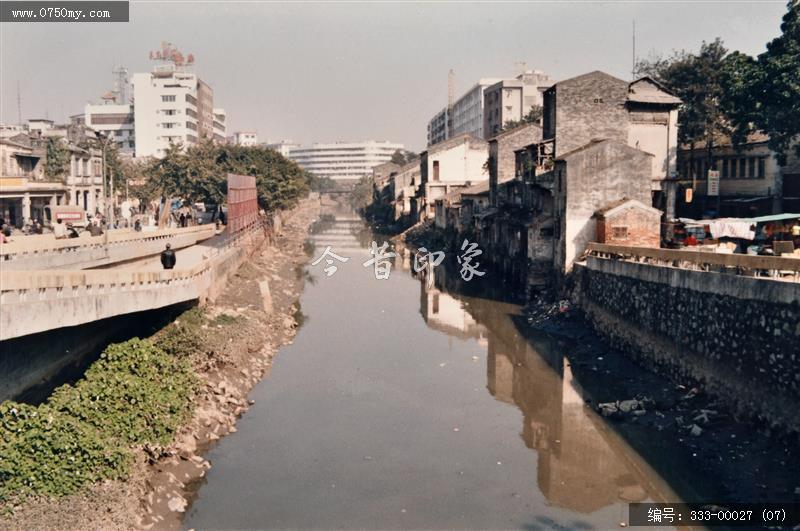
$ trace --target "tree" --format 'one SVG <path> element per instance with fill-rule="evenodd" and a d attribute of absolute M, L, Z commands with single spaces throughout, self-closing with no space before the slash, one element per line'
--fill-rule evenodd
<path fill-rule="evenodd" d="M 276 151 L 257 146 L 217 145 L 209 140 L 184 150 L 181 145 L 171 145 L 163 158 L 155 162 L 148 171 L 151 190 L 164 197 L 181 197 L 193 202 L 202 202 L 219 205 L 225 201 L 227 194 L 227 174 L 232 173 L 255 176 L 259 205 L 267 211 L 291 208 L 310 190 L 310 184 L 314 182 L 314 177 L 292 161 L 285 158 Z"/>
<path fill-rule="evenodd" d="M 400 166 L 407 164 L 416 160 L 419 158 L 417 154 L 411 151 L 398 149 L 394 153 L 391 158 L 391 162 Z"/>
<path fill-rule="evenodd" d="M 503 132 L 525 125 L 532 123 L 538 124 L 543 116 L 543 107 L 538 105 L 532 105 L 527 114 L 520 120 L 507 120 L 503 126 L 502 131 Z"/>
<path fill-rule="evenodd" d="M 658 57 L 638 62 L 635 70 L 638 75 L 647 75 L 663 85 L 682 100 L 679 116 L 678 140 L 682 144 L 688 144 L 692 152 L 698 143 L 705 143 L 708 160 L 708 167 L 712 168 L 712 150 L 717 140 L 730 134 L 729 121 L 720 104 L 725 97 L 725 88 L 726 78 L 724 72 L 727 50 L 718 37 L 710 43 L 703 41 L 697 54 L 684 51 L 674 52 L 670 58 L 664 59 Z"/>
<path fill-rule="evenodd" d="M 735 52 L 729 56 L 725 69 L 728 88 L 724 106 L 734 129 L 734 140 L 740 144 L 751 131 L 760 130 L 769 136 L 769 147 L 776 152 L 779 164 L 784 165 L 793 143 L 796 154 L 800 157 L 800 143 L 796 142 L 800 129 L 800 3 L 789 1 L 781 26 L 782 34 L 767 44 L 767 50 L 755 59 L 745 54 Z"/>
<path fill-rule="evenodd" d="M 57 179 L 63 177 L 69 172 L 70 158 L 70 153 L 59 138 L 49 137 L 46 144 L 46 160 L 44 170 L 45 176 L 52 179 Z"/>

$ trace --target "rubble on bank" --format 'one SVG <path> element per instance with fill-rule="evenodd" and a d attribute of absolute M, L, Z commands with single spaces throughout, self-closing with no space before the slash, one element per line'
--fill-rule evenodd
<path fill-rule="evenodd" d="M 30 498 L 7 514 L 0 516 L 0 529 L 40 529 L 44 528 L 75 529 L 180 529 L 182 517 L 196 493 L 196 487 L 211 465 L 202 456 L 219 438 L 236 431 L 235 422 L 252 404 L 246 397 L 250 389 L 269 373 L 272 358 L 281 346 L 292 342 L 298 326 L 299 307 L 297 303 L 304 278 L 296 272 L 308 259 L 304 246 L 309 226 L 319 215 L 319 200 L 308 199 L 286 215 L 282 231 L 273 245 L 256 250 L 231 279 L 222 295 L 199 312 L 200 318 L 189 316 L 178 319 L 153 337 L 157 345 L 160 340 L 167 351 L 179 351 L 183 345 L 201 383 L 193 398 L 193 416 L 178 431 L 170 444 L 160 447 L 145 445 L 135 450 L 128 478 L 124 480 L 108 480 L 88 486 L 80 493 L 58 498 Z"/>
<path fill-rule="evenodd" d="M 549 295 L 534 299 L 524 310 L 523 334 L 547 334 L 562 343 L 571 372 L 581 385 L 586 405 L 608 421 L 629 443 L 664 475 L 687 466 L 697 469 L 713 487 L 720 502 L 800 502 L 800 457 L 796 450 L 800 445 L 798 436 L 784 433 L 757 419 L 738 417 L 711 394 L 705 392 L 702 381 L 673 381 L 639 365 L 623 352 L 609 347 L 591 330 L 580 310 L 567 299 L 559 300 Z M 678 491 L 692 493 L 695 489 L 687 478 L 671 477 Z"/>

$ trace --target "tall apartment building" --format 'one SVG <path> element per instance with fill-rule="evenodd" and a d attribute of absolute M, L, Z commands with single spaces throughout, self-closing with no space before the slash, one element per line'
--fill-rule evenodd
<path fill-rule="evenodd" d="M 443 141 L 449 138 L 449 116 L 448 109 L 446 106 L 436 114 L 429 122 L 427 128 L 427 145 L 433 145 Z"/>
<path fill-rule="evenodd" d="M 484 90 L 502 79 L 498 78 L 482 78 L 471 88 L 453 103 L 452 109 L 444 108 L 435 115 L 428 123 L 427 134 L 428 145 L 433 145 L 448 139 L 465 134 L 470 134 L 478 138 L 484 138 L 483 130 L 484 126 L 483 110 L 484 104 Z"/>
<path fill-rule="evenodd" d="M 501 133 L 504 125 L 510 121 L 519 121 L 528 114 L 532 106 L 543 106 L 543 93 L 556 82 L 540 71 L 527 71 L 512 80 L 501 80 L 485 90 L 483 111 L 484 123 L 483 128 L 487 139 Z"/>
<path fill-rule="evenodd" d="M 404 149 L 404 145 L 385 141 L 356 142 L 316 143 L 308 147 L 301 147 L 292 149 L 289 154 L 289 158 L 293 160 L 306 170 L 321 178 L 330 178 L 336 180 L 355 180 L 372 175 L 372 168 L 377 165 L 388 162 L 396 151 Z"/>
<path fill-rule="evenodd" d="M 487 88 L 502 80 L 498 78 L 482 78 L 471 88 L 458 99 L 454 103 L 452 109 L 452 116 L 450 117 L 451 129 L 448 139 L 465 134 L 470 134 L 478 138 L 485 138 L 484 133 L 484 93 Z"/>
<path fill-rule="evenodd" d="M 427 129 L 427 140 L 430 145 L 465 134 L 470 134 L 478 138 L 489 139 L 502 130 L 502 124 L 511 119 L 518 120 L 535 104 L 541 105 L 543 91 L 554 83 L 547 75 L 539 71 L 527 71 L 514 79 L 492 78 L 482 78 L 465 93 L 453 103 L 452 109 L 444 108 L 429 121 Z M 498 88 L 512 90 L 518 103 L 514 104 L 511 95 L 495 104 L 495 100 L 487 98 L 488 91 L 497 91 Z M 500 105 L 501 111 L 492 114 L 496 119 L 487 122 L 487 104 L 490 100 L 493 105 Z M 501 127 L 495 127 L 495 121 L 499 121 Z M 510 105 L 513 109 L 504 109 Z"/>
<path fill-rule="evenodd" d="M 205 112 L 213 112 L 213 91 L 193 73 L 180 71 L 172 64 L 156 66 L 151 73 L 136 73 L 133 77 L 134 111 L 134 121 L 136 142 L 135 157 L 153 156 L 159 158 L 163 156 L 171 144 L 182 144 L 187 147 L 196 144 L 202 136 L 213 137 L 213 116 L 210 122 Z"/>

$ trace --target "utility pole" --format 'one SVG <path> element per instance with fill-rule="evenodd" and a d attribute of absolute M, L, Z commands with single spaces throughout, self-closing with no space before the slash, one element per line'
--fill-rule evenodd
<path fill-rule="evenodd" d="M 633 19 L 632 26 L 632 64 L 631 79 L 634 80 L 636 75 L 636 36 L 635 19 Z"/>

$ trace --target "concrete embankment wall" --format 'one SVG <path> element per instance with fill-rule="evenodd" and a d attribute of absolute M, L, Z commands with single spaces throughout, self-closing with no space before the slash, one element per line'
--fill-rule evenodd
<path fill-rule="evenodd" d="M 150 332 L 152 327 L 159 328 L 193 305 L 217 298 L 224 290 L 229 279 L 247 259 L 250 254 L 264 245 L 264 231 L 256 228 L 239 237 L 235 244 L 192 269 L 138 273 L 124 270 L 67 272 L 63 271 L 7 272 L 0 279 L 3 291 L 0 321 L 0 401 L 11 398 L 37 400 L 39 396 L 48 396 L 54 382 L 66 381 L 83 370 L 109 342 L 121 341 Z"/>
<path fill-rule="evenodd" d="M 93 268 L 155 255 L 161 252 L 168 242 L 175 250 L 191 246 L 214 236 L 215 230 L 213 224 L 183 228 L 178 228 L 139 232 L 129 231 L 112 231 L 96 238 L 86 236 L 74 239 L 55 240 L 51 235 L 21 237 L 0 247 L 0 266 L 6 271 L 16 271 L 67 269 L 73 270 Z"/>
<path fill-rule="evenodd" d="M 242 263 L 254 247 L 263 244 L 265 237 L 264 229 L 256 227 L 236 236 L 236 241 L 217 254 L 190 268 L 164 271 L 104 270 L 65 271 L 61 270 L 37 271 L 0 271 L 0 341 L 70 326 L 76 326 L 121 315 L 160 308 L 193 300 L 202 301 L 213 299 L 221 292 L 228 278 Z"/>
<path fill-rule="evenodd" d="M 800 283 L 683 269 L 589 256 L 586 264 L 574 268 L 579 302 L 596 331 L 613 345 L 629 352 L 645 364 L 653 366 L 677 378 L 688 376 L 701 381 L 705 389 L 732 405 L 738 413 L 759 417 L 790 431 L 800 431 Z"/>

